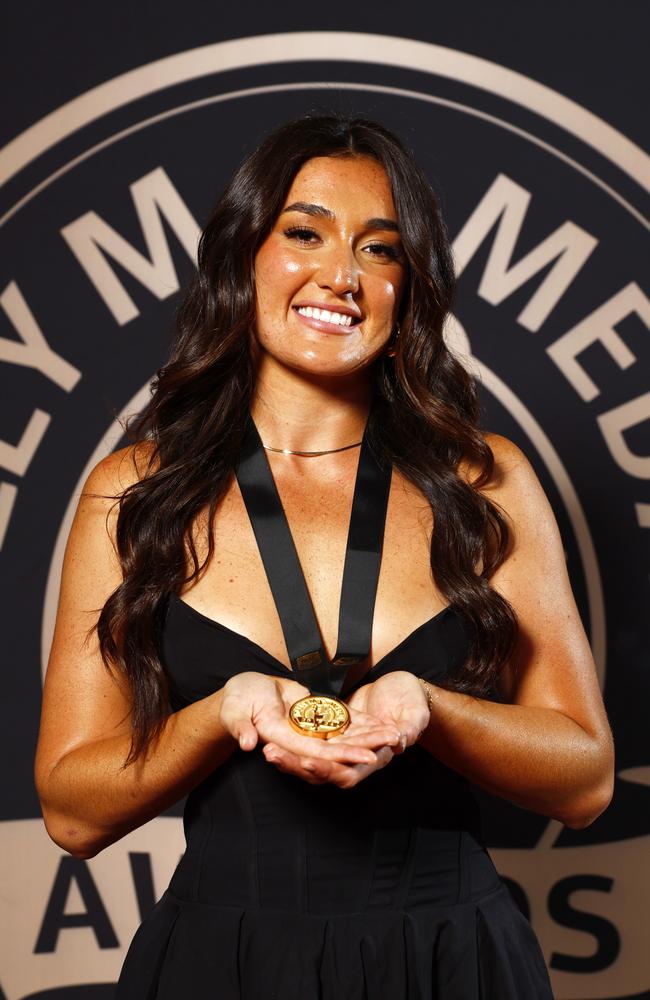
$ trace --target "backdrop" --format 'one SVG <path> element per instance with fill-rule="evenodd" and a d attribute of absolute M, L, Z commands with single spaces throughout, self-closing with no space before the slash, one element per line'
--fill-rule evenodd
<path fill-rule="evenodd" d="M 559 1000 L 650 998 L 650 952 L 644 937 L 650 893 L 650 773 L 648 745 L 648 541 L 650 537 L 650 307 L 646 265 L 650 166 L 647 155 L 647 8 L 639 2 L 613 6 L 600 0 L 537 5 L 458 3 L 452 8 L 357 1 L 353 9 L 327 16 L 290 1 L 276 9 L 243 1 L 233 10 L 194 0 L 112 5 L 99 16 L 90 4 L 22 2 L 9 12 L 0 68 L 4 105 L 0 157 L 0 378 L 0 511 L 3 716 L 0 737 L 5 780 L 0 798 L 2 853 L 0 994 L 8 999 L 107 1000 L 134 929 L 164 888 L 183 848 L 179 806 L 87 862 L 66 856 L 45 835 L 32 778 L 42 677 L 53 625 L 63 547 L 81 484 L 90 467 L 120 442 L 119 416 L 135 412 L 147 398 L 148 382 L 165 355 L 179 289 L 192 272 L 199 226 L 236 164 L 271 126 L 307 109 L 332 108 L 364 113 L 388 124 L 411 146 L 437 189 L 453 238 L 461 291 L 446 335 L 481 380 L 485 426 L 513 438 L 531 459 L 552 503 L 562 531 L 571 577 L 595 657 L 617 743 L 617 784 L 613 806 L 590 828 L 578 832 L 482 796 L 487 838 L 497 865 L 540 937 Z"/>

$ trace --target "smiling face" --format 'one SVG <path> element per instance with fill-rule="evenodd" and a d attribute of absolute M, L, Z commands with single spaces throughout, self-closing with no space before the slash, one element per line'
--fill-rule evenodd
<path fill-rule="evenodd" d="M 317 157 L 307 161 L 296 175 L 272 231 L 259 248 L 255 260 L 257 339 L 261 349 L 260 364 L 267 366 L 279 365 L 314 375 L 345 375 L 365 368 L 384 351 L 394 329 L 408 268 L 401 248 L 395 208 L 388 178 L 381 164 L 367 156 Z"/>

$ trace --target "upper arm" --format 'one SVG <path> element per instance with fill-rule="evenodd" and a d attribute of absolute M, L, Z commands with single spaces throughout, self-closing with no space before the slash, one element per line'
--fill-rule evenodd
<path fill-rule="evenodd" d="M 568 716 L 593 735 L 608 738 L 609 731 L 590 647 L 575 601 L 568 574 L 563 544 L 551 506 L 531 465 L 523 453 L 514 443 L 499 435 L 489 433 L 486 437 L 495 457 L 495 476 L 482 492 L 500 507 L 510 530 L 510 543 L 506 558 L 490 579 L 491 585 L 509 601 L 518 616 L 519 628 L 515 650 L 502 676 L 502 690 L 507 699 L 517 704 L 552 708 Z"/>
<path fill-rule="evenodd" d="M 127 448 L 110 455 L 96 466 L 85 483 L 68 539 L 64 558 L 56 622 L 44 687 L 41 723 L 36 759 L 36 779 L 39 792 L 44 792 L 47 777 L 62 757 L 76 747 L 105 737 L 130 731 L 130 696 L 127 683 L 121 675 L 107 670 L 100 654 L 96 632 L 93 627 L 106 600 L 122 581 L 121 570 L 115 547 L 115 529 L 118 507 L 114 498 L 139 477 L 133 448 Z"/>

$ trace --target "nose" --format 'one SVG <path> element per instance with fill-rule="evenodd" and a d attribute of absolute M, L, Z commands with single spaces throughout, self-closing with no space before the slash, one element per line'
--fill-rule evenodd
<path fill-rule="evenodd" d="M 316 279 L 320 287 L 327 288 L 339 295 L 348 292 L 354 293 L 358 291 L 359 287 L 360 267 L 351 248 L 338 246 L 326 252 L 320 260 Z"/>

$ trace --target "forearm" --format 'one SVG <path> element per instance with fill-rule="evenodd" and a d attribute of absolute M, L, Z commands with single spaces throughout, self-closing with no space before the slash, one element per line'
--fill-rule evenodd
<path fill-rule="evenodd" d="M 612 747 L 608 739 L 587 732 L 573 720 L 553 709 L 497 703 L 427 685 L 431 695 L 431 715 L 429 724 L 420 739 L 420 744 L 442 761 L 485 790 L 521 806 L 555 818 L 569 826 L 583 827 L 597 817 L 607 804 L 611 795 L 612 767 Z"/>
<path fill-rule="evenodd" d="M 230 756 L 237 744 L 218 719 L 222 692 L 218 692 L 168 716 L 158 740 L 152 743 L 143 758 L 124 769 L 123 765 L 130 748 L 130 736 L 126 734 L 100 740 L 77 747 L 65 754 L 45 777 L 41 776 L 38 785 L 46 825 L 51 837 L 68 852 L 77 856 L 90 857 L 128 832 L 154 817 L 180 799 Z"/>

